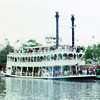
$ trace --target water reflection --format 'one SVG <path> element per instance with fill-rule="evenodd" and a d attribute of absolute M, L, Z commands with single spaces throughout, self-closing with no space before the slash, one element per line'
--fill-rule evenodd
<path fill-rule="evenodd" d="M 5 93 L 6 88 L 5 84 L 6 86 L 5 81 L 5 80 L 0 77 L 0 100 L 3 100 L 1 99 L 5 98 L 6 92 Z"/>
<path fill-rule="evenodd" d="M 15 78 L 6 78 L 2 77 L 4 78 L 0 78 L 0 100 L 95 100 L 100 100 L 100 81 L 94 82 L 75 82 L 63 81 L 49 80 L 31 79 Z M 5 95 L 2 95 L 3 94 Z"/>

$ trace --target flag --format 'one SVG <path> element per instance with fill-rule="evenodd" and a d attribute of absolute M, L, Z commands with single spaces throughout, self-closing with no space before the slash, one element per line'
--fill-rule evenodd
<path fill-rule="evenodd" d="M 95 38 L 93 35 L 92 38 Z"/>
<path fill-rule="evenodd" d="M 18 43 L 20 41 L 18 40 L 15 42 Z"/>
<path fill-rule="evenodd" d="M 9 39 L 5 38 L 6 41 Z"/>

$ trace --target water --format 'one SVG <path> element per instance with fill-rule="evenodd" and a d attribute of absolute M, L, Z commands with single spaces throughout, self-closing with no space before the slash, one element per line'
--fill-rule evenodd
<path fill-rule="evenodd" d="M 32 79 L 16 78 L 4 77 L 0 77 L 0 100 L 100 100 L 100 81 L 90 82 L 76 82 L 64 81 L 48 80 Z"/>

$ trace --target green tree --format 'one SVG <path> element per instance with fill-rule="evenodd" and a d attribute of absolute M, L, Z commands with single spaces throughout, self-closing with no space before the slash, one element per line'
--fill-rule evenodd
<path fill-rule="evenodd" d="M 40 45 L 40 43 L 37 43 L 35 40 L 31 39 L 29 40 L 24 44 L 22 46 L 23 48 L 28 47 L 34 47 Z"/>
<path fill-rule="evenodd" d="M 5 64 L 7 61 L 7 54 L 9 54 L 10 50 L 11 52 L 12 46 L 9 45 L 11 44 L 7 44 L 5 48 L 0 52 L 0 64 Z"/>
<path fill-rule="evenodd" d="M 93 54 L 92 56 L 93 50 L 90 46 L 89 46 L 86 51 L 85 54 L 85 59 L 93 59 Z"/>
<path fill-rule="evenodd" d="M 95 61 L 96 61 L 100 60 L 100 44 L 96 45 L 95 43 L 94 45 L 90 46 L 89 45 L 85 53 L 85 59 L 91 59 Z"/>

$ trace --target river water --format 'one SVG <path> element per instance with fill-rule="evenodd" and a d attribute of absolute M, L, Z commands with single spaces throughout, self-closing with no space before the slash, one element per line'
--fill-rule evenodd
<path fill-rule="evenodd" d="M 34 79 L 15 78 L 7 77 L 0 77 L 0 100 L 100 100 L 100 81 L 88 82 L 78 82 L 72 81 L 74 82 L 66 81 L 50 80 Z"/>

